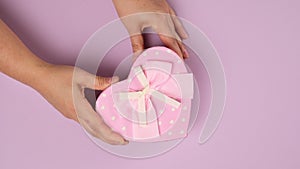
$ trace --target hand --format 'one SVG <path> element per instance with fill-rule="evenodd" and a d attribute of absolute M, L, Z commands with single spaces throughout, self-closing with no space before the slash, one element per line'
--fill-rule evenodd
<path fill-rule="evenodd" d="M 99 90 L 103 90 L 114 82 L 118 81 L 118 78 L 107 78 L 96 76 L 84 71 L 81 69 L 69 66 L 64 66 L 52 65 L 44 61 L 31 52 L 0 18 L 0 71 L 9 76 L 25 84 L 30 86 L 42 94 L 42 96 L 66 117 L 81 123 L 82 126 L 91 134 L 95 137 L 99 138 L 108 143 L 113 144 L 125 144 L 129 143 L 118 134 L 114 132 L 105 124 L 103 120 L 93 109 L 84 96 L 84 88 L 89 88 Z"/>
<path fill-rule="evenodd" d="M 166 0 L 113 0 L 114 4 L 119 16 L 122 20 L 131 37 L 130 37 L 133 50 L 134 54 L 139 54 L 144 48 L 144 41 L 142 35 L 143 29 L 147 27 L 151 27 L 159 36 L 161 40 L 166 46 L 174 51 L 182 58 L 187 58 L 188 54 L 186 49 L 181 40 L 187 38 L 188 36 L 182 25 L 180 21 L 177 17 L 173 9 L 169 5 Z"/>
<path fill-rule="evenodd" d="M 70 66 L 49 65 L 45 69 L 45 73 L 43 79 L 47 79 L 42 81 L 35 87 L 48 102 L 50 103 L 66 117 L 76 121 L 80 123 L 90 134 L 108 143 L 113 144 L 127 144 L 128 142 L 122 138 L 122 136 L 117 133 L 113 132 L 104 122 L 102 118 L 96 113 L 87 100 L 84 95 L 84 88 L 87 88 L 99 90 L 103 90 L 119 79 L 117 78 L 107 78 L 103 77 L 95 76 L 81 69 Z"/>

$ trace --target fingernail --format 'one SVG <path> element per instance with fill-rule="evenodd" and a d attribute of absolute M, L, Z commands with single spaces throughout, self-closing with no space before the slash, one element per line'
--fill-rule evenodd
<path fill-rule="evenodd" d="M 130 144 L 129 143 L 129 141 L 128 140 L 124 140 L 123 146 L 124 145 Z"/>
<path fill-rule="evenodd" d="M 189 36 L 187 32 L 185 31 L 183 31 L 184 36 L 183 34 L 184 38 L 185 39 L 189 38 Z"/>
<path fill-rule="evenodd" d="M 128 141 L 124 139 L 125 140 L 120 141 L 120 144 L 122 145 L 126 145 L 130 142 Z"/>
<path fill-rule="evenodd" d="M 111 79 L 111 84 L 115 83 L 119 81 L 119 77 L 117 76 L 113 76 Z"/>

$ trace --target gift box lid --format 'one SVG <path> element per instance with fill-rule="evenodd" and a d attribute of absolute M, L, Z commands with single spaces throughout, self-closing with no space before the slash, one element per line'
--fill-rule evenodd
<path fill-rule="evenodd" d="M 193 97 L 193 75 L 187 71 L 184 62 L 176 53 L 169 49 L 164 47 L 154 47 L 146 50 L 139 56 L 133 64 L 127 79 L 116 83 L 112 85 L 101 93 L 96 102 L 96 110 L 102 117 L 106 123 L 115 131 L 121 134 L 125 139 L 134 141 L 147 142 L 151 142 L 169 140 L 186 137 L 190 115 L 191 101 Z"/>

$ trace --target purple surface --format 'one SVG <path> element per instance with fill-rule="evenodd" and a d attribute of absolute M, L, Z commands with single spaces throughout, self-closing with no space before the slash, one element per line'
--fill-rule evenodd
<path fill-rule="evenodd" d="M 300 115 L 299 101 L 300 89 L 299 57 L 300 31 L 300 2 L 296 0 L 280 0 L 274 1 L 266 0 L 198 1 L 185 1 L 175 0 L 170 2 L 180 16 L 190 21 L 204 31 L 213 42 L 219 53 L 223 63 L 227 79 L 227 100 L 224 115 L 219 127 L 211 139 L 206 143 L 202 145 L 197 144 L 198 134 L 197 126 L 179 146 L 167 153 L 155 158 L 140 160 L 133 160 L 117 157 L 107 153 L 94 145 L 84 133 L 79 125 L 64 118 L 53 108 L 35 91 L 0 73 L 1 94 L 0 99 L 1 106 L 0 121 L 0 169 L 65 168 L 79 169 L 94 168 L 143 168 L 147 169 L 160 168 L 209 168 L 213 169 L 222 168 L 230 169 L 245 168 L 267 168 L 274 169 L 289 168 L 293 169 L 300 168 L 299 158 L 300 154 L 300 125 L 299 121 Z M 30 0 L 23 1 L 11 0 L 0 0 L 0 16 L 21 38 L 36 54 L 50 62 L 62 64 L 74 64 L 79 51 L 88 37 L 100 27 L 117 17 L 111 1 L 89 0 L 59 0 L 46 1 Z"/>

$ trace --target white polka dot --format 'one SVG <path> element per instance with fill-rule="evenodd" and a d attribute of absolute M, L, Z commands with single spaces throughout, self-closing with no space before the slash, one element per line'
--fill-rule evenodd
<path fill-rule="evenodd" d="M 161 115 L 164 111 L 165 110 L 160 110 L 159 112 Z"/>
<path fill-rule="evenodd" d="M 145 52 L 144 51 L 143 56 L 147 56 L 147 53 Z"/>
<path fill-rule="evenodd" d="M 155 55 L 159 55 L 159 52 L 157 51 L 156 50 Z"/>
<path fill-rule="evenodd" d="M 175 108 L 172 108 L 171 111 L 175 111 Z"/>
<path fill-rule="evenodd" d="M 160 120 L 158 124 L 161 125 L 162 125 L 162 122 Z"/>
<path fill-rule="evenodd" d="M 182 62 L 180 58 L 178 61 L 177 59 L 177 63 L 181 63 Z"/>
<path fill-rule="evenodd" d="M 167 53 L 171 53 L 171 50 L 169 49 L 167 49 Z"/>
<path fill-rule="evenodd" d="M 187 120 L 184 118 L 182 118 L 181 121 L 184 122 Z"/>
<path fill-rule="evenodd" d="M 105 108 L 105 106 L 103 104 L 101 107 L 101 110 L 104 110 Z"/>
<path fill-rule="evenodd" d="M 105 93 L 101 96 L 106 97 L 106 94 Z"/>
<path fill-rule="evenodd" d="M 184 130 L 180 130 L 180 134 L 184 134 Z"/>
<path fill-rule="evenodd" d="M 124 132 L 126 129 L 126 127 L 124 126 L 121 128 Z"/>
<path fill-rule="evenodd" d="M 170 120 L 169 124 L 170 122 L 170 124 L 174 124 L 174 120 Z"/>
<path fill-rule="evenodd" d="M 170 136 L 173 134 L 170 130 L 168 133 L 169 137 Z"/>
<path fill-rule="evenodd" d="M 187 110 L 187 106 L 185 106 L 184 105 L 183 110 Z"/>
<path fill-rule="evenodd" d="M 111 119 L 113 121 L 117 118 L 114 116 L 112 116 Z"/>

